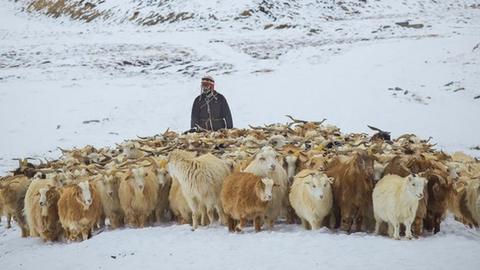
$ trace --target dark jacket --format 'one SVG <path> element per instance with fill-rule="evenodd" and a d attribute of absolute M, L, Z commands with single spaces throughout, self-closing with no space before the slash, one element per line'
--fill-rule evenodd
<path fill-rule="evenodd" d="M 194 101 L 192 108 L 191 121 L 191 128 L 196 128 L 197 125 L 204 129 L 211 130 L 215 131 L 224 128 L 228 129 L 233 128 L 232 116 L 226 99 L 225 97 L 217 92 L 213 92 L 213 96 L 208 99 L 206 94 L 202 94 L 197 97 Z"/>

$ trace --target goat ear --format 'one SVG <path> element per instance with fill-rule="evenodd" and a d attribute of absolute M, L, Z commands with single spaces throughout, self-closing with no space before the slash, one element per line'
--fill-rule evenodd
<path fill-rule="evenodd" d="M 328 177 L 327 181 L 331 184 L 333 184 L 335 182 L 335 178 L 331 177 Z"/>
<path fill-rule="evenodd" d="M 455 194 L 457 194 L 461 192 L 465 189 L 465 183 L 461 182 L 456 182 L 458 183 L 454 183 L 453 186 L 454 190 L 453 188 Z"/>
<path fill-rule="evenodd" d="M 308 157 L 305 153 L 301 152 L 299 154 L 299 160 L 302 162 L 306 162 L 308 161 Z"/>

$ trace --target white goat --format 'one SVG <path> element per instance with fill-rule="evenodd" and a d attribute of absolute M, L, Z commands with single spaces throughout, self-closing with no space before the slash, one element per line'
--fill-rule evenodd
<path fill-rule="evenodd" d="M 419 202 L 424 196 L 424 187 L 427 181 L 427 180 L 414 174 L 406 177 L 401 177 L 397 175 L 385 175 L 376 185 L 372 193 L 374 215 L 376 222 L 375 231 L 378 235 L 382 222 L 388 222 L 390 232 L 393 227 L 393 235 L 390 236 L 396 239 L 400 239 L 399 233 L 400 231 L 400 223 L 404 224 L 406 228 L 405 233 L 406 238 L 411 239 L 412 235 L 411 226 L 415 218 Z"/>
<path fill-rule="evenodd" d="M 186 200 L 192 211 L 192 226 L 195 230 L 199 224 L 199 219 L 202 215 L 202 209 L 206 209 L 208 217 L 211 223 L 215 220 L 215 211 L 216 211 L 222 223 L 226 225 L 226 218 L 221 204 L 220 193 L 222 188 L 222 184 L 226 176 L 230 174 L 230 168 L 225 162 L 211 154 L 205 154 L 196 158 L 194 153 L 181 150 L 174 150 L 169 154 L 168 161 L 168 170 L 173 178 L 177 179 L 181 187 Z"/>
<path fill-rule="evenodd" d="M 305 229 L 311 229 L 315 230 L 320 228 L 324 219 L 331 211 L 333 200 L 332 189 L 331 184 L 333 184 L 334 179 L 318 171 L 306 169 L 297 174 L 294 179 L 289 196 L 291 206 L 293 207 L 296 213 L 300 218 Z"/>

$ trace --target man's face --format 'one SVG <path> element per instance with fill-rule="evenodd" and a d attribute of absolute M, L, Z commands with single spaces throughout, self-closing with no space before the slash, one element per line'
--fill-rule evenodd
<path fill-rule="evenodd" d="M 202 79 L 201 83 L 201 87 L 202 91 L 210 91 L 214 89 L 214 82 L 208 79 Z"/>

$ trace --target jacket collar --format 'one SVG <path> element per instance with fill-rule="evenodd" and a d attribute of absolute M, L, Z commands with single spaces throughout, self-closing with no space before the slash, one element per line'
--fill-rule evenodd
<path fill-rule="evenodd" d="M 218 93 L 214 90 L 210 91 L 212 92 L 206 93 L 202 93 L 200 96 L 200 100 L 205 99 L 207 101 L 211 101 L 209 100 L 213 99 L 217 100 L 218 98 Z"/>

